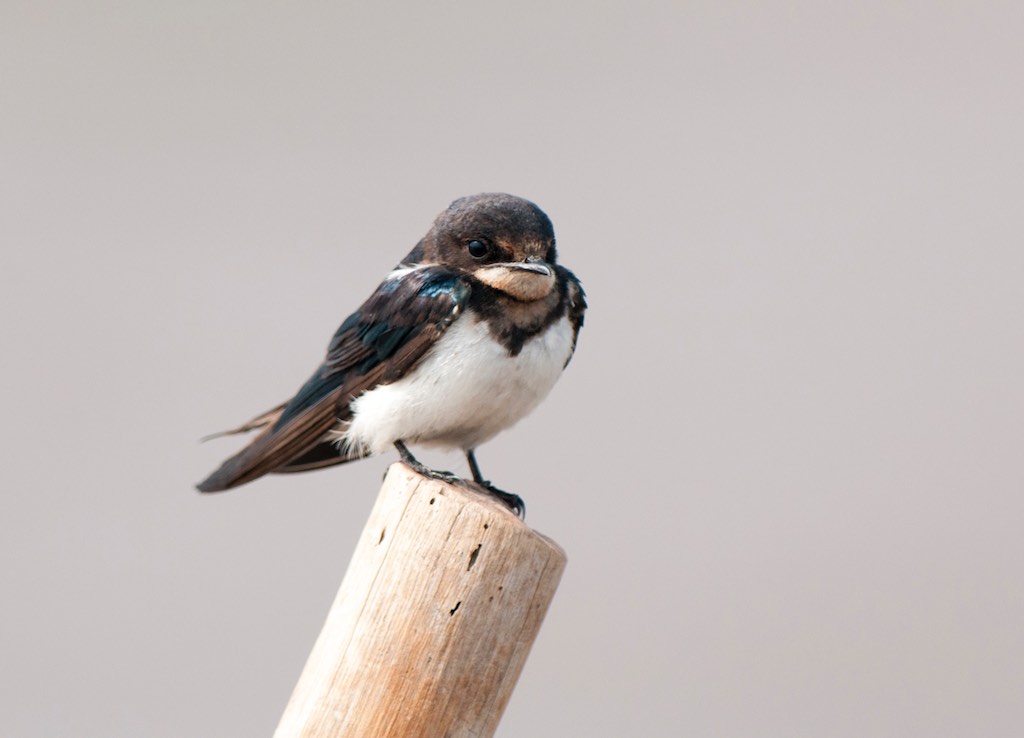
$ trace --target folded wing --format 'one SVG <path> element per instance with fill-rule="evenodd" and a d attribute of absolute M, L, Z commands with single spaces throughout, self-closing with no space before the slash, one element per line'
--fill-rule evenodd
<path fill-rule="evenodd" d="M 265 474 L 304 471 L 349 461 L 359 457 L 339 448 L 329 435 L 339 424 L 351 420 L 351 400 L 375 386 L 395 381 L 413 368 L 459 315 L 470 293 L 469 283 L 457 273 L 439 265 L 400 270 L 383 282 L 362 306 L 345 320 L 330 342 L 324 362 L 290 401 L 227 433 L 241 432 L 263 428 L 250 444 L 226 461 L 196 488 L 203 492 L 222 491 L 251 481 Z"/>

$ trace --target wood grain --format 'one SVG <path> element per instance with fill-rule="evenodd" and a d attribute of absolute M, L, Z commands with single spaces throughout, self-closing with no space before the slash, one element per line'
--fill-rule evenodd
<path fill-rule="evenodd" d="M 493 735 L 567 563 L 564 552 L 553 542 L 530 529 L 499 502 L 483 494 L 419 476 L 400 463 L 390 469 L 329 614 L 276 731 L 275 738 L 486 738 Z"/>

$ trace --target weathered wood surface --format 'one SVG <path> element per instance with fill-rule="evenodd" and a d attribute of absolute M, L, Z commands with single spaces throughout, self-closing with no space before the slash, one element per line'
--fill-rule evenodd
<path fill-rule="evenodd" d="M 400 463 L 391 466 L 337 596 L 276 731 L 275 738 L 486 738 L 493 735 L 567 563 L 564 552 L 553 542 L 530 529 L 499 502 L 485 495 L 422 477 Z"/>

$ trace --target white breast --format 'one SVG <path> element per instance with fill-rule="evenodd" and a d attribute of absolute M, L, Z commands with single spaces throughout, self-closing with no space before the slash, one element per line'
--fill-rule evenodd
<path fill-rule="evenodd" d="M 373 389 L 353 402 L 354 418 L 344 432 L 344 442 L 354 448 L 380 453 L 390 449 L 394 441 L 468 449 L 474 448 L 526 416 L 552 389 L 571 353 L 573 332 L 568 319 L 563 318 L 547 330 L 527 341 L 518 355 L 512 358 L 506 349 L 492 338 L 486 324 L 465 313 L 446 332 L 415 369 L 399 381 Z"/>

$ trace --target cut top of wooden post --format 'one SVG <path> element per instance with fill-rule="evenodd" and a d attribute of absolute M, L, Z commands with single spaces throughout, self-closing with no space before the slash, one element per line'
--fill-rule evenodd
<path fill-rule="evenodd" d="M 567 562 L 564 552 L 554 542 L 530 529 L 498 501 L 482 493 L 422 477 L 400 463 L 390 469 L 325 624 L 275 734 L 275 738 L 346 736 L 375 738 L 484 737 L 493 735 Z"/>

